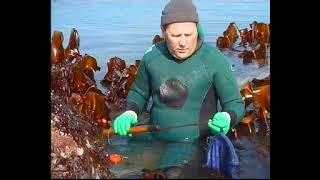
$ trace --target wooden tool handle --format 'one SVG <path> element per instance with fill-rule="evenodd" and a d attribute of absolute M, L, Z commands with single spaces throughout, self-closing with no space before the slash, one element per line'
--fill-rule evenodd
<path fill-rule="evenodd" d="M 156 131 L 160 131 L 160 127 L 157 125 L 143 125 L 139 126 L 136 126 L 132 127 L 129 131 L 129 133 L 134 134 L 138 134 L 150 132 Z M 103 130 L 103 135 L 107 137 L 110 136 L 108 137 L 116 135 L 113 129 L 114 128 L 111 128 Z"/>

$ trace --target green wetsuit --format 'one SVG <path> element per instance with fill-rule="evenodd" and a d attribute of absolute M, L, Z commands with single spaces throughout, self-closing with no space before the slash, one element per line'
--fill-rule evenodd
<path fill-rule="evenodd" d="M 217 100 L 219 99 L 222 107 L 222 111 L 230 113 L 231 119 L 231 126 L 235 125 L 244 117 L 244 103 L 241 97 L 238 86 L 230 65 L 225 58 L 223 54 L 214 47 L 206 43 L 202 43 L 195 53 L 187 59 L 182 62 L 176 59 L 169 53 L 166 43 L 164 42 L 156 45 L 146 52 L 141 62 L 136 81 L 129 93 L 127 100 L 127 109 L 133 110 L 138 114 L 143 111 L 151 95 L 153 102 L 150 114 L 152 124 L 156 124 L 163 128 L 192 124 L 202 123 L 204 126 L 192 126 L 174 129 L 167 131 L 153 134 L 157 137 L 164 140 L 175 141 L 194 140 L 200 137 L 209 135 L 209 129 L 205 122 L 212 118 L 217 111 Z"/>
<path fill-rule="evenodd" d="M 238 86 L 233 73 L 229 64 L 222 53 L 214 47 L 199 40 L 196 52 L 186 60 L 182 61 L 176 60 L 169 52 L 165 42 L 152 46 L 145 54 L 142 59 L 135 83 L 132 87 L 127 98 L 127 110 L 134 110 L 138 115 L 144 111 L 151 95 L 153 102 L 150 112 L 150 118 L 151 124 L 160 125 L 160 128 L 166 128 L 184 125 L 201 123 L 203 125 L 197 126 L 189 126 L 181 128 L 174 128 L 168 131 L 158 132 L 151 134 L 156 138 L 168 142 L 167 147 L 160 160 L 160 168 L 177 165 L 190 160 L 197 149 L 197 141 L 199 137 L 205 137 L 211 135 L 207 124 L 208 120 L 213 117 L 217 110 L 217 101 L 219 100 L 222 107 L 222 111 L 229 113 L 231 118 L 231 127 L 235 126 L 244 116 L 244 103 L 241 97 Z"/>

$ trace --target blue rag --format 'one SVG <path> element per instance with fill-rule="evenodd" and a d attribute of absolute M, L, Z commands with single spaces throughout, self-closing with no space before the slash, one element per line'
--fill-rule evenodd
<path fill-rule="evenodd" d="M 237 179 L 239 179 L 238 172 L 239 164 L 239 160 L 233 145 L 227 136 L 222 133 L 220 133 L 212 137 L 211 135 L 209 138 L 209 143 L 208 148 L 209 148 L 207 156 L 207 164 L 208 168 L 212 171 L 221 173 L 222 174 L 228 178 Z"/>

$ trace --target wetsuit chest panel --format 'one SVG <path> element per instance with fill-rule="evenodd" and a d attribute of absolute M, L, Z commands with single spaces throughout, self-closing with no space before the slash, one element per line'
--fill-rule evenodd
<path fill-rule="evenodd" d="M 147 67 L 150 77 L 151 88 L 153 101 L 153 105 L 151 111 L 151 120 L 156 124 L 163 128 L 189 124 L 194 124 L 199 123 L 199 115 L 202 102 L 212 84 L 212 72 L 207 71 L 200 57 L 196 55 L 182 63 L 178 63 L 163 56 L 159 56 Z M 156 133 L 167 137 L 164 138 L 175 139 L 197 138 L 199 134 L 199 126 L 191 126 L 189 127 L 175 129 L 174 132 Z"/>
<path fill-rule="evenodd" d="M 159 98 L 161 102 L 165 104 L 169 107 L 178 110 L 182 108 L 188 96 L 188 88 L 184 83 L 177 79 L 170 79 L 168 80 L 160 86 L 158 94 L 159 94 Z"/>

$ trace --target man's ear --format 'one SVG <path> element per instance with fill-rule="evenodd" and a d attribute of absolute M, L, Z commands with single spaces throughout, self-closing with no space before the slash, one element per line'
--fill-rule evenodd
<path fill-rule="evenodd" d="M 161 27 L 162 35 L 162 37 L 165 38 L 165 30 L 163 26 L 159 26 Z"/>

